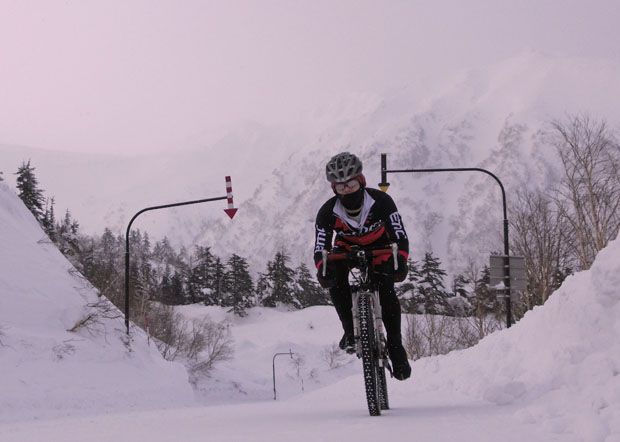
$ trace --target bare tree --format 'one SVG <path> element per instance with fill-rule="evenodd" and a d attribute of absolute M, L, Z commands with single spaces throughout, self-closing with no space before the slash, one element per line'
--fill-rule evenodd
<path fill-rule="evenodd" d="M 76 321 L 72 328 L 68 329 L 69 332 L 74 332 L 82 328 L 88 330 L 91 334 L 95 334 L 105 331 L 104 324 L 106 320 L 122 319 L 122 314 L 107 298 L 101 298 L 95 302 L 87 304 L 85 313 L 80 319 Z"/>
<path fill-rule="evenodd" d="M 173 307 L 161 304 L 155 304 L 149 313 L 150 319 L 150 332 L 155 341 L 157 348 L 165 359 L 172 361 L 183 354 L 186 347 L 188 338 L 184 331 L 187 326 L 188 321 L 179 313 L 174 311 Z"/>
<path fill-rule="evenodd" d="M 473 346 L 480 340 L 477 330 L 464 318 L 456 318 L 447 316 L 426 314 L 424 315 L 407 315 L 403 344 L 409 357 L 415 360 L 424 357 L 446 354 L 454 350 L 464 349 Z"/>
<path fill-rule="evenodd" d="M 344 365 L 347 361 L 345 354 L 339 347 L 337 343 L 333 343 L 333 344 L 324 348 L 321 352 L 321 356 L 322 360 L 326 362 L 330 370 L 331 369 L 335 369 L 340 367 Z"/>
<path fill-rule="evenodd" d="M 620 225 L 620 149 L 617 141 L 608 128 L 604 120 L 596 121 L 586 115 L 569 117 L 566 122 L 553 122 L 554 144 L 561 159 L 564 174 L 558 188 L 557 201 L 560 213 L 571 226 L 571 234 L 575 237 L 574 251 L 583 269 L 589 268 L 598 252 L 617 236 Z"/>
<path fill-rule="evenodd" d="M 475 330 L 479 340 L 502 328 L 502 318 L 504 313 L 502 309 L 502 305 L 498 300 L 494 291 L 489 289 L 490 276 L 488 265 L 481 268 L 474 262 L 470 261 L 465 271 L 465 276 L 470 282 L 471 296 L 470 294 L 471 309 L 470 313 L 466 319 L 471 328 Z"/>
<path fill-rule="evenodd" d="M 174 311 L 173 307 L 161 304 L 157 304 L 151 311 L 152 322 L 151 331 L 160 352 L 164 358 L 170 361 L 180 359 L 186 361 L 190 372 L 194 375 L 210 371 L 217 362 L 230 359 L 234 353 L 232 334 L 227 324 L 214 322 L 208 317 L 190 320 L 186 319 L 179 313 Z"/>
<path fill-rule="evenodd" d="M 570 245 L 570 233 L 571 229 L 566 220 L 556 209 L 551 198 L 538 191 L 520 190 L 516 194 L 516 200 L 511 210 L 512 244 L 514 253 L 525 258 L 526 268 L 527 288 L 524 295 L 520 297 L 524 304 L 524 312 L 531 309 L 536 305 L 544 304 L 553 291 L 557 289 L 572 267 Z"/>
<path fill-rule="evenodd" d="M 229 325 L 223 322 L 219 323 L 212 322 L 208 317 L 204 319 L 193 323 L 194 327 L 192 332 L 193 340 L 199 342 L 200 347 L 194 349 L 194 359 L 198 361 L 189 367 L 193 374 L 202 373 L 208 373 L 217 362 L 228 360 L 232 358 L 234 354 L 233 340 Z M 200 335 L 197 340 L 196 334 Z"/>

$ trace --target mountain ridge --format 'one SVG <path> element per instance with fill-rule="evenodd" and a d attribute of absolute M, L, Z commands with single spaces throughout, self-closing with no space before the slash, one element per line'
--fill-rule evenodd
<path fill-rule="evenodd" d="M 379 154 L 388 152 L 388 168 L 459 167 L 484 167 L 497 175 L 505 186 L 509 203 L 516 189 L 526 185 L 545 188 L 556 169 L 552 146 L 545 143 L 544 133 L 549 130 L 549 122 L 585 112 L 614 122 L 620 119 L 613 97 L 620 95 L 620 64 L 611 61 L 547 56 L 530 51 L 493 66 L 465 71 L 442 88 L 430 88 L 428 97 L 411 85 L 383 97 L 361 94 L 335 106 L 328 112 L 311 114 L 305 123 L 278 126 L 249 123 L 207 146 L 172 153 L 117 159 L 111 155 L 106 161 L 47 157 L 31 150 L 32 160 L 47 196 L 55 196 L 59 210 L 69 208 L 85 232 L 100 234 L 105 226 L 122 234 L 130 217 L 146 206 L 225 195 L 224 175 L 232 175 L 234 201 L 240 209 L 232 222 L 221 214 L 225 206 L 217 203 L 140 216 L 133 227 L 148 231 L 152 238 L 168 236 L 172 243 L 190 245 L 198 242 L 213 246 L 213 251 L 226 257 L 233 253 L 248 257 L 253 271 L 261 271 L 277 250 L 285 249 L 294 261 L 310 263 L 315 212 L 332 193 L 323 176 L 324 163 L 336 152 L 349 149 L 360 156 L 369 185 L 375 187 L 380 179 Z M 486 177 L 463 174 L 390 174 L 390 191 L 403 215 L 411 239 L 414 258 L 430 248 L 455 271 L 467 259 L 481 260 L 491 251 L 501 250 L 501 198 L 498 187 Z M 17 163 L 19 155 L 0 147 L 1 164 Z"/>

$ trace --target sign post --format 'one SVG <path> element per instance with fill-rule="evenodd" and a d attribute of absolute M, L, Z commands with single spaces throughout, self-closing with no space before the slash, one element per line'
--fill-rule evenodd
<path fill-rule="evenodd" d="M 489 286 L 494 289 L 502 292 L 507 285 L 513 290 L 518 291 L 525 290 L 527 281 L 526 276 L 525 261 L 524 257 L 516 256 L 509 256 L 508 259 L 509 274 L 510 280 L 508 284 L 506 282 L 506 274 L 505 270 L 506 260 L 504 255 L 490 255 L 490 279 Z M 506 294 L 502 294 L 497 297 L 503 297 L 507 296 Z"/>

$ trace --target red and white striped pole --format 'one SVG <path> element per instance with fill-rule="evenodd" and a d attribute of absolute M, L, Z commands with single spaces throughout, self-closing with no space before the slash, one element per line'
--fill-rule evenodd
<path fill-rule="evenodd" d="M 226 183 L 226 187 L 228 204 L 228 208 L 224 210 L 228 216 L 232 219 L 234 216 L 237 210 L 238 209 L 234 208 L 233 201 L 232 188 L 231 179 L 230 175 L 225 177 Z"/>

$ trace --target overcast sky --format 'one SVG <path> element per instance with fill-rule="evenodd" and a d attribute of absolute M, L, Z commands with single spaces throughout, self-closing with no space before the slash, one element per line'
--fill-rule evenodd
<path fill-rule="evenodd" d="M 386 1 L 336 0 L 242 0 L 177 0 L 0 0 L 0 144 L 18 144 L 53 149 L 95 152 L 146 152 L 186 147 L 185 141 L 243 119 L 272 123 L 297 118 L 301 111 L 327 104 L 345 94 L 380 93 L 409 84 L 415 86 L 419 79 L 449 76 L 457 70 L 497 62 L 529 49 L 553 55 L 620 59 L 620 0 L 438 0 Z"/>

